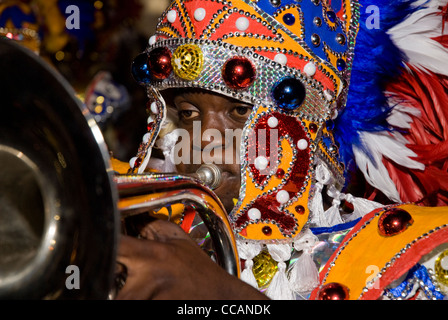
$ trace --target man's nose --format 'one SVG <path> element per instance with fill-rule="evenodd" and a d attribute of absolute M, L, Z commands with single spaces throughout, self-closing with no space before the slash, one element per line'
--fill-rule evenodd
<path fill-rule="evenodd" d="M 225 134 L 226 128 L 224 119 L 220 119 L 217 115 L 209 114 L 204 117 L 201 126 L 201 149 L 205 151 L 209 151 L 212 149 L 223 149 L 226 147 Z"/>

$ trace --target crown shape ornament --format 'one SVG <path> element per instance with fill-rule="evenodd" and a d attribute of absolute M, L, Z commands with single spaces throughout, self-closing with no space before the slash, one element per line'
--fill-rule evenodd
<path fill-rule="evenodd" d="M 243 130 L 241 153 L 242 186 L 237 204 L 230 215 L 236 233 L 243 238 L 268 242 L 295 238 L 310 219 L 308 204 L 313 195 L 316 163 L 323 163 L 334 177 L 336 185 L 343 186 L 344 167 L 339 158 L 337 145 L 332 134 L 332 121 L 345 104 L 353 58 L 355 41 L 358 28 L 359 8 L 357 1 L 343 0 L 228 0 L 174 0 L 162 16 L 146 50 L 133 61 L 132 70 L 135 79 L 148 88 L 148 129 L 137 155 L 131 162 L 132 170 L 142 172 L 145 167 L 166 115 L 166 106 L 160 93 L 163 89 L 186 87 L 207 89 L 251 104 L 255 107 Z M 271 143 L 260 143 L 263 139 Z"/>

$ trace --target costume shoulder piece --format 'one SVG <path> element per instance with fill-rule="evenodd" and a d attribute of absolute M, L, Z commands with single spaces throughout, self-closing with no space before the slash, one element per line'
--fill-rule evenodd
<path fill-rule="evenodd" d="M 411 205 L 399 205 L 379 209 L 367 215 L 350 231 L 322 270 L 320 276 L 320 285 L 312 292 L 311 299 L 359 299 L 363 300 L 381 299 L 443 299 L 448 293 L 448 207 L 433 208 Z"/>

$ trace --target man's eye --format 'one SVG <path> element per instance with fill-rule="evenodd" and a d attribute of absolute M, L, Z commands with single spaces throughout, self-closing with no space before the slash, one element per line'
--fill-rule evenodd
<path fill-rule="evenodd" d="M 248 117 L 252 111 L 252 108 L 250 107 L 242 106 L 238 106 L 233 109 L 233 113 L 237 116 L 242 117 Z"/>
<path fill-rule="evenodd" d="M 190 120 L 195 118 L 199 116 L 199 112 L 191 110 L 181 110 L 183 111 L 179 111 L 179 117 L 184 120 Z"/>

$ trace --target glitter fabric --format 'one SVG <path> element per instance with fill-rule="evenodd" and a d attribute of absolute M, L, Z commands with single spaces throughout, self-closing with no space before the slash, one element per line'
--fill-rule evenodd
<path fill-rule="evenodd" d="M 244 228 L 251 224 L 263 221 L 260 225 L 262 231 L 265 223 L 272 224 L 269 228 L 278 228 L 284 236 L 291 237 L 297 232 L 297 221 L 293 213 L 284 209 L 288 207 L 295 207 L 299 204 L 294 205 L 296 199 L 301 197 L 300 190 L 305 186 L 306 178 L 310 168 L 310 149 L 300 150 L 296 147 L 298 142 L 303 139 L 309 143 L 308 137 L 300 122 L 294 117 L 276 112 L 259 118 L 257 124 L 253 129 L 254 134 L 249 135 L 246 152 L 249 163 L 247 171 L 261 193 L 242 209 L 237 211 L 238 215 L 234 217 L 237 232 L 244 234 Z M 271 150 L 273 139 L 277 148 L 277 136 L 280 142 L 286 140 L 292 151 L 289 156 L 292 162 L 282 163 L 282 159 L 278 158 L 278 150 Z M 257 168 L 253 157 L 262 155 L 269 159 L 270 168 L 261 170 Z M 261 211 L 260 221 L 251 221 L 247 213 L 252 207 Z M 290 200 L 283 204 L 278 201 L 277 196 L 280 190 L 287 191 Z M 284 166 L 287 170 L 285 176 L 279 178 L 275 175 L 279 169 L 284 170 L 278 166 Z M 268 124 L 271 118 L 276 118 L 278 125 L 272 129 Z M 269 183 L 276 186 L 277 191 L 270 190 Z M 260 133 L 264 133 L 266 139 L 260 139 Z M 276 138 L 271 139 L 274 133 Z"/>

